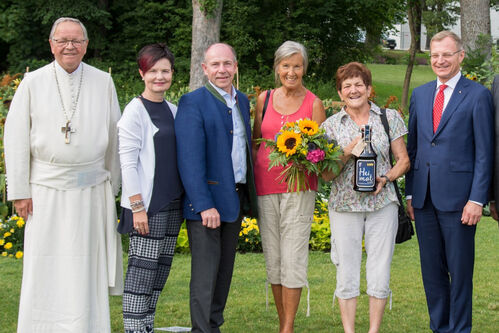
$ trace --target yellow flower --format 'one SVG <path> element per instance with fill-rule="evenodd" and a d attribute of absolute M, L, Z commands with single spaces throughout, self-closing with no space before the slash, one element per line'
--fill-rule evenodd
<path fill-rule="evenodd" d="M 315 121 L 308 119 L 304 119 L 299 122 L 298 125 L 302 133 L 310 135 L 313 135 L 317 133 L 318 129 L 318 125 Z"/>
<path fill-rule="evenodd" d="M 14 233 L 15 231 L 12 227 L 10 230 L 11 233 Z"/>
<path fill-rule="evenodd" d="M 301 144 L 302 139 L 301 134 L 290 131 L 285 131 L 280 135 L 278 136 L 277 141 L 277 146 L 280 152 L 285 153 L 287 157 L 296 153 L 297 146 Z"/>
<path fill-rule="evenodd" d="M 21 259 L 23 256 L 23 252 L 21 251 L 17 251 L 15 255 L 15 256 L 17 259 Z"/>
<path fill-rule="evenodd" d="M 17 228 L 22 228 L 25 224 L 24 220 L 21 218 L 22 219 L 18 219 L 16 223 L 16 225 L 19 227 Z"/>
<path fill-rule="evenodd" d="M 5 244 L 5 240 L 4 239 L 0 239 L 0 246 L 3 246 Z"/>
<path fill-rule="evenodd" d="M 7 257 L 8 253 L 4 251 L 4 253 L 3 251 L 1 255 L 5 257 L 6 255 Z"/>
<path fill-rule="evenodd" d="M 13 254 L 8 254 L 10 255 L 7 257 L 12 258 L 14 257 Z"/>
<path fill-rule="evenodd" d="M 11 236 L 11 232 L 5 232 L 4 234 L 4 238 L 6 238 L 10 236 Z"/>
<path fill-rule="evenodd" d="M 4 247 L 4 248 L 8 250 L 9 249 L 13 247 L 11 246 L 13 246 L 11 242 L 9 242 L 5 244 Z"/>
<path fill-rule="evenodd" d="M 286 122 L 285 127 L 294 127 L 295 126 L 295 122 Z"/>
<path fill-rule="evenodd" d="M 12 221 L 13 219 L 14 221 L 19 219 L 21 217 L 15 216 L 11 217 Z"/>
<path fill-rule="evenodd" d="M 240 231 L 239 236 L 242 236 L 243 235 L 242 231 Z"/>
<path fill-rule="evenodd" d="M 248 238 L 245 238 L 245 242 L 248 242 L 249 241 Z"/>
<path fill-rule="evenodd" d="M 243 234 L 246 235 L 248 234 L 248 230 L 247 229 L 243 229 Z"/>

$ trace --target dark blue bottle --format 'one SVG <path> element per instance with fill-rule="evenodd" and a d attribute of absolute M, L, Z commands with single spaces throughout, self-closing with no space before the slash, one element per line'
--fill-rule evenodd
<path fill-rule="evenodd" d="M 363 151 L 359 156 L 354 159 L 355 166 L 354 175 L 354 190 L 361 192 L 371 192 L 375 191 L 376 187 L 376 161 L 377 155 L 374 151 L 371 144 L 372 132 L 370 125 L 365 125 L 363 131 L 363 139 L 365 143 L 365 147 Z"/>

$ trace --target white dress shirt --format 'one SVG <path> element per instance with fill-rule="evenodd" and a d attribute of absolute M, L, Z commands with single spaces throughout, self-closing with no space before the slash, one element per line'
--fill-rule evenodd
<path fill-rule="evenodd" d="M 444 102 L 442 114 L 442 116 L 445 111 L 445 110 L 458 82 L 461 77 L 461 73 L 460 70 L 457 74 L 445 83 L 447 86 L 444 91 Z M 436 98 L 436 96 L 440 87 L 443 83 L 437 78 L 436 93 L 435 91 L 434 102 Z"/>
<path fill-rule="evenodd" d="M 235 88 L 232 85 L 232 90 L 230 94 L 216 86 L 210 81 L 209 82 L 224 99 L 228 107 L 232 109 L 233 135 L 233 142 L 231 155 L 234 173 L 235 183 L 246 183 L 246 174 L 247 170 L 246 157 L 246 143 L 245 126 L 241 116 L 240 111 L 237 105 L 236 94 Z"/>

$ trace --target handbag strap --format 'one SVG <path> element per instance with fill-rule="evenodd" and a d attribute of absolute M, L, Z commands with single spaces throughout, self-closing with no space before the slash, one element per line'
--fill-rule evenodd
<path fill-rule="evenodd" d="M 263 121 L 263 120 L 268 104 L 271 92 L 271 90 L 267 90 L 266 92 L 266 96 L 264 104 L 262 111 L 262 123 Z"/>
<path fill-rule="evenodd" d="M 381 110 L 381 115 L 380 117 L 385 131 L 388 137 L 389 145 L 389 156 L 390 166 L 393 167 L 393 156 L 391 146 L 391 137 L 389 131 L 389 125 L 386 113 L 386 109 L 381 107 L 380 112 Z M 393 182 L 397 197 L 399 202 L 402 207 L 404 207 L 402 199 L 398 186 L 396 178 Z"/>

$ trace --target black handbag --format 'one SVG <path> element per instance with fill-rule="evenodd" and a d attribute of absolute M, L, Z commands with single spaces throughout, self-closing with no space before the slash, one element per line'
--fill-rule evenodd
<path fill-rule="evenodd" d="M 399 244 L 411 239 L 414 234 L 414 230 L 412 222 L 405 209 L 404 206 L 397 182 L 395 179 L 393 182 L 399 203 L 398 212 L 398 228 L 395 243 Z M 393 156 L 391 148 L 391 138 L 389 132 L 389 126 L 386 114 L 386 109 L 382 108 L 381 111 L 381 120 L 384 128 L 389 140 L 389 152 L 390 164 L 393 168 Z"/>

